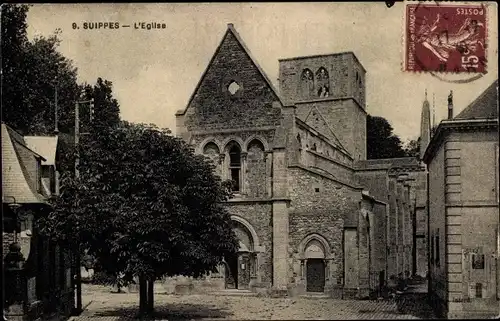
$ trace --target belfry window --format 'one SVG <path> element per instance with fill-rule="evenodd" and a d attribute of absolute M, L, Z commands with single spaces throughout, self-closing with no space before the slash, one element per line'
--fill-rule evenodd
<path fill-rule="evenodd" d="M 239 147 L 235 144 L 233 144 L 229 151 L 229 155 L 230 161 L 229 168 L 231 180 L 233 181 L 233 185 L 232 188 L 233 192 L 238 192 L 240 191 L 241 163 L 241 151 Z"/>
<path fill-rule="evenodd" d="M 301 88 L 302 94 L 304 98 L 308 98 L 309 96 L 313 95 L 314 89 L 314 77 L 313 72 L 309 69 L 305 68 L 302 72 L 301 77 Z"/>
<path fill-rule="evenodd" d="M 330 94 L 329 89 L 330 91 L 329 84 L 329 75 L 327 70 L 323 67 L 322 67 L 317 70 L 316 74 L 316 78 L 317 92 L 318 97 L 323 98 L 328 97 Z"/>

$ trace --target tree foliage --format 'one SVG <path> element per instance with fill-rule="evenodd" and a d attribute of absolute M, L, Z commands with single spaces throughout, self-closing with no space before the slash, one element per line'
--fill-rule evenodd
<path fill-rule="evenodd" d="M 83 108 L 82 119 L 82 123 L 89 128 L 97 132 L 104 130 L 108 128 L 113 128 L 119 125 L 120 121 L 120 117 L 119 115 L 120 111 L 118 101 L 113 97 L 112 88 L 112 82 L 99 77 L 94 85 L 85 84 L 83 87 L 84 94 L 82 98 L 86 100 L 94 99 L 94 104 L 92 112 L 92 118 L 88 117 L 88 112 L 91 111 L 87 108 Z"/>
<path fill-rule="evenodd" d="M 130 282 L 137 276 L 153 280 L 165 276 L 182 275 L 198 277 L 211 271 L 222 261 L 223 257 L 236 251 L 237 243 L 229 215 L 223 204 L 230 196 L 228 185 L 213 174 L 213 165 L 200 155 L 195 155 L 192 149 L 180 139 L 170 136 L 168 131 L 162 131 L 155 127 L 124 123 L 119 126 L 107 128 L 103 131 L 95 131 L 84 137 L 79 149 L 81 162 L 79 180 L 66 175 L 62 185 L 61 194 L 55 201 L 54 211 L 42 221 L 44 232 L 57 240 L 68 242 L 79 242 L 98 262 L 100 267 L 112 275 L 122 275 L 124 282 Z"/>
<path fill-rule="evenodd" d="M 406 143 L 404 149 L 407 156 L 420 158 L 420 151 L 421 137 L 419 136 L 418 138 L 410 140 Z M 430 134 L 431 138 L 433 137 L 437 129 L 438 125 L 436 125 L 431 128 L 431 132 Z"/>
<path fill-rule="evenodd" d="M 404 157 L 406 156 L 401 139 L 393 133 L 393 128 L 389 122 L 385 118 L 381 117 L 368 115 L 367 118 L 367 159 L 378 159 L 387 158 Z"/>
<path fill-rule="evenodd" d="M 411 157 L 415 157 L 420 158 L 420 137 L 416 138 L 418 139 L 414 139 L 410 140 L 405 144 L 404 149 L 406 156 Z"/>
<path fill-rule="evenodd" d="M 117 127 L 120 123 L 120 111 L 118 101 L 113 97 L 112 88 L 112 82 L 99 77 L 94 85 L 87 84 L 81 85 L 81 90 L 82 94 L 78 101 L 86 101 L 80 104 L 79 113 L 80 117 L 80 133 L 93 134 L 90 136 L 85 136 L 89 139 L 108 139 L 104 134 L 108 129 Z M 58 162 L 58 167 L 61 172 L 74 172 L 75 157 L 74 142 L 75 142 L 74 131 L 70 133 L 59 133 L 59 142 L 60 156 Z M 94 101 L 92 111 L 88 102 L 92 98 Z M 74 112 L 71 114 L 74 116 Z"/>
<path fill-rule="evenodd" d="M 38 36 L 31 41 L 28 40 L 26 18 L 30 6 L 14 4 L 3 4 L 2 9 L 2 66 L 3 70 L 2 89 L 2 117 L 4 122 L 24 134 L 47 134 L 52 133 L 55 127 L 55 103 L 56 87 L 59 115 L 59 129 L 63 132 L 68 133 L 72 131 L 74 124 L 74 101 L 80 89 L 77 83 L 77 70 L 69 59 L 65 57 L 58 51 L 60 30 L 56 30 L 54 34 L 48 37 Z"/>

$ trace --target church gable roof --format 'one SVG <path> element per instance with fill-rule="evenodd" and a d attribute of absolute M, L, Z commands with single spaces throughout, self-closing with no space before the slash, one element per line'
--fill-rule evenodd
<path fill-rule="evenodd" d="M 216 62 L 216 58 L 221 54 L 221 50 L 223 46 L 234 39 L 236 43 L 239 47 L 244 52 L 258 72 L 266 84 L 270 89 L 274 95 L 276 100 L 280 102 L 283 106 L 283 102 L 278 94 L 278 92 L 272 83 L 267 75 L 261 67 L 253 56 L 248 48 L 234 27 L 232 23 L 229 23 L 226 32 L 218 46 L 215 52 L 205 70 L 202 75 L 189 99 L 187 106 L 183 110 L 179 110 L 175 115 L 184 115 L 191 105 L 211 68 Z"/>
<path fill-rule="evenodd" d="M 453 119 L 479 119 L 494 118 L 498 118 L 498 78 L 478 97 L 467 107 Z"/>

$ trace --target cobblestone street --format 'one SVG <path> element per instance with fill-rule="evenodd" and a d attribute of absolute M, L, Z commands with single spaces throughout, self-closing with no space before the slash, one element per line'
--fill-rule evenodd
<path fill-rule="evenodd" d="M 176 296 L 156 293 L 155 300 L 156 320 L 232 320 L 239 319 L 268 320 L 291 319 L 403 319 L 425 319 L 434 318 L 424 299 L 425 293 L 412 293 L 403 295 L 399 300 L 391 300 L 370 301 L 300 298 L 270 298 L 247 296 L 196 295 Z M 110 293 L 109 288 L 91 286 L 93 288 L 84 288 L 83 299 L 85 310 L 80 316 L 74 317 L 71 321 L 97 320 L 106 321 L 130 320 L 138 313 L 138 293 Z"/>

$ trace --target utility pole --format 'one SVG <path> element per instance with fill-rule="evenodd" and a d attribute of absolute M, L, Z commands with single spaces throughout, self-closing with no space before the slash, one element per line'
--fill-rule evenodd
<path fill-rule="evenodd" d="M 54 97 L 55 101 L 55 126 L 54 133 L 57 135 L 59 131 L 58 128 L 58 85 L 57 83 L 54 85 L 55 89 Z"/>
<path fill-rule="evenodd" d="M 91 109 L 93 108 L 94 99 L 93 98 L 89 100 L 77 100 L 75 103 L 75 150 L 76 154 L 75 161 L 75 179 L 78 179 L 80 177 L 79 166 L 79 156 L 80 126 L 80 105 L 88 103 Z M 83 310 L 82 307 L 81 270 L 81 266 L 80 247 L 77 243 L 76 250 L 76 258 L 75 262 L 76 268 L 76 275 L 75 279 L 76 291 L 76 314 L 80 314 Z"/>
<path fill-rule="evenodd" d="M 82 311 L 82 301 L 81 278 L 81 267 L 80 246 L 78 242 L 75 247 L 75 275 L 76 297 L 76 305 L 74 314 L 79 315 Z M 75 134 L 74 132 L 75 146 L 75 179 L 79 179 L 79 168 L 78 170 L 79 162 L 79 153 L 78 149 L 79 141 L 79 104 L 78 99 L 75 103 Z"/>

